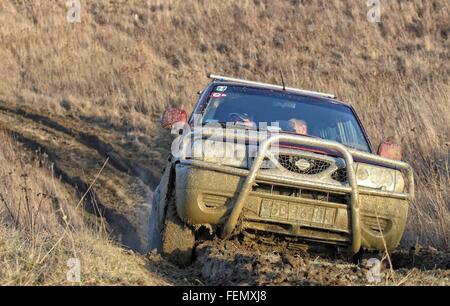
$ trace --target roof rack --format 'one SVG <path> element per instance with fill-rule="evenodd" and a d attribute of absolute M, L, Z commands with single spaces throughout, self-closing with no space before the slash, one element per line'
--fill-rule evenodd
<path fill-rule="evenodd" d="M 227 81 L 234 82 L 242 84 L 253 85 L 266 88 L 275 89 L 279 89 L 283 90 L 284 89 L 288 91 L 304 94 L 319 96 L 325 97 L 333 99 L 336 99 L 336 96 L 333 94 L 324 93 L 306 90 L 294 88 L 286 87 L 285 89 L 283 86 L 265 83 L 246 80 L 236 78 L 221 76 L 220 75 L 208 74 L 208 78 L 213 79 L 213 81 Z"/>

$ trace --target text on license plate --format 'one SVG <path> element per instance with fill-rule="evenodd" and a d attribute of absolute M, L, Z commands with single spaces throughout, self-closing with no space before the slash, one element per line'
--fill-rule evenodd
<path fill-rule="evenodd" d="M 293 203 L 271 200 L 263 200 L 261 205 L 260 216 L 261 218 L 278 219 L 289 221 L 306 222 L 327 225 L 334 225 L 336 220 L 337 213 L 337 209 L 319 206 L 299 204 L 300 203 Z"/>

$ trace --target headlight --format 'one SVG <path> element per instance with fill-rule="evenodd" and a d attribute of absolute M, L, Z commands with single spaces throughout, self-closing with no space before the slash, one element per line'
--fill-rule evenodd
<path fill-rule="evenodd" d="M 358 185 L 361 186 L 370 188 L 379 189 L 385 191 L 395 192 L 399 192 L 399 193 L 404 191 L 405 184 L 403 176 L 401 172 L 397 170 L 370 165 L 366 164 L 357 164 L 356 168 L 356 177 Z"/>
<path fill-rule="evenodd" d="M 244 144 L 238 144 L 230 142 L 224 142 L 209 140 L 197 140 L 192 147 L 192 153 L 190 156 L 194 159 L 200 160 L 217 164 L 241 168 L 247 168 L 247 146 Z"/>

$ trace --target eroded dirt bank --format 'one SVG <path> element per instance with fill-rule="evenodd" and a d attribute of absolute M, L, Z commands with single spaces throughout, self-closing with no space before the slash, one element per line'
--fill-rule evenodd
<path fill-rule="evenodd" d="M 155 165 L 154 161 L 160 160 L 160 154 L 155 150 L 149 150 L 151 143 L 159 141 L 150 136 L 137 138 L 119 130 L 114 130 L 109 126 L 104 126 L 100 123 L 94 123 L 75 116 L 58 117 L 49 115 L 44 112 L 2 101 L 0 105 L 0 126 L 11 133 L 24 147 L 24 151 L 29 153 L 38 152 L 47 159 L 53 166 L 54 175 L 61 179 L 64 183 L 72 187 L 79 197 L 85 194 L 84 208 L 95 217 L 101 217 L 105 219 L 112 236 L 116 241 L 125 247 L 140 252 L 146 252 L 148 248 L 148 214 L 152 192 L 158 182 L 158 172 L 159 164 Z"/>
<path fill-rule="evenodd" d="M 125 129 L 119 129 L 94 120 L 73 115 L 60 117 L 33 108 L 2 101 L 0 105 L 0 126 L 11 132 L 24 147 L 24 154 L 31 154 L 37 150 L 53 164 L 54 174 L 81 196 L 89 190 L 84 201 L 85 209 L 95 217 L 103 217 L 113 238 L 123 246 L 143 254 L 148 250 L 149 218 L 150 200 L 154 189 L 157 185 L 171 139 L 157 130 L 154 135 L 144 135 Z M 215 285 L 346 285 L 350 284 L 369 285 L 367 278 L 368 269 L 364 261 L 356 264 L 340 259 L 324 258 L 282 248 L 234 240 L 204 242 L 197 247 L 195 262 L 185 270 L 175 267 L 156 254 L 146 256 L 149 271 L 159 274 L 170 284 Z M 403 284 L 450 285 L 450 255 L 430 248 L 411 251 L 398 251 L 392 255 L 394 274 L 385 268 L 381 274 L 384 284 Z"/>

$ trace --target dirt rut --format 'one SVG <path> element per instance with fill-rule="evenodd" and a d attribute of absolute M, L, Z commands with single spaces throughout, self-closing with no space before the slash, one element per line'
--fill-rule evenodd
<path fill-rule="evenodd" d="M 152 159 L 146 162 L 133 157 L 133 153 L 140 152 L 145 144 L 124 142 L 120 133 L 115 134 L 110 130 L 81 121 L 77 118 L 62 118 L 45 116 L 36 113 L 32 110 L 12 106 L 2 101 L 0 108 L 0 123 L 3 128 L 11 132 L 25 147 L 34 151 L 38 151 L 49 159 L 54 166 L 54 172 L 61 180 L 75 188 L 79 194 L 84 194 L 93 180 L 98 175 L 96 182 L 88 194 L 84 206 L 87 211 L 97 216 L 104 217 L 112 235 L 117 241 L 126 247 L 141 252 L 148 252 L 148 211 L 153 189 L 157 184 L 158 180 L 155 172 L 152 168 Z M 98 174 L 106 160 L 108 161 L 102 172 Z M 146 154 L 139 154 L 141 159 Z"/>

